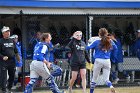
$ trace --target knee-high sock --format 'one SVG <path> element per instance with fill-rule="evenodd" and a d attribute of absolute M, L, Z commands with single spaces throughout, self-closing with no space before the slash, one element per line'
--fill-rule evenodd
<path fill-rule="evenodd" d="M 96 83 L 95 82 L 91 82 L 90 87 L 90 93 L 94 93 L 94 89 L 96 85 Z"/>
<path fill-rule="evenodd" d="M 46 85 L 48 82 L 49 87 L 52 91 L 54 93 L 60 93 L 60 91 L 57 85 L 54 80 L 54 78 L 51 74 L 50 76 L 47 80 Z"/>
<path fill-rule="evenodd" d="M 117 79 L 117 73 L 116 72 L 112 72 L 112 75 L 111 75 L 113 79 L 113 80 Z"/>
<path fill-rule="evenodd" d="M 37 80 L 37 78 L 31 78 L 30 82 L 28 83 L 25 89 L 24 93 L 32 93 L 33 87 L 33 86 Z"/>

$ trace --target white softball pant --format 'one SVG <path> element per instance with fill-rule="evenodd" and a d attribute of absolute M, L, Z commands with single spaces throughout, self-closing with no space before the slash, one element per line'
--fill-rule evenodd
<path fill-rule="evenodd" d="M 46 65 L 46 64 L 41 61 L 39 61 L 33 60 L 31 64 L 30 65 L 30 78 L 39 78 L 37 77 L 42 76 L 42 78 L 47 79 L 49 78 L 50 74 L 49 70 Z"/>
<path fill-rule="evenodd" d="M 109 81 L 110 72 L 111 66 L 111 64 L 110 59 L 102 59 L 98 58 L 96 59 L 95 59 L 93 71 L 93 77 L 91 81 L 91 82 L 95 82 L 96 84 L 97 80 L 97 79 L 101 71 L 102 68 L 103 72 L 103 76 L 104 82 Z"/>

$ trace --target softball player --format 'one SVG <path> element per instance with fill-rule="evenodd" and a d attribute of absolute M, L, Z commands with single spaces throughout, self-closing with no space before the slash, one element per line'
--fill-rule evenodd
<path fill-rule="evenodd" d="M 32 90 L 33 86 L 37 80 L 39 76 L 42 76 L 45 80 L 46 78 L 46 84 L 48 83 L 49 86 L 53 93 L 62 93 L 64 92 L 60 92 L 60 91 L 57 85 L 54 80 L 54 78 L 50 73 L 49 68 L 53 65 L 48 61 L 49 59 L 49 55 L 47 58 L 46 54 L 47 56 L 49 52 L 48 50 L 47 43 L 50 42 L 51 38 L 51 35 L 48 33 L 43 33 L 41 38 L 41 42 L 36 47 L 34 51 L 33 60 L 30 66 L 30 81 L 26 87 L 24 93 L 32 93 Z"/>
<path fill-rule="evenodd" d="M 137 39 L 135 42 L 135 46 L 133 47 L 136 49 L 134 49 L 136 52 L 136 54 L 139 60 L 140 60 L 140 29 L 138 30 L 137 31 L 137 36 L 138 34 Z"/>
<path fill-rule="evenodd" d="M 21 47 L 20 41 L 19 43 L 18 40 L 18 35 L 13 35 L 9 38 L 13 39 L 16 45 L 16 47 L 18 51 L 20 58 L 21 59 L 19 63 L 18 61 L 15 57 L 16 65 L 16 69 L 15 76 L 14 87 L 11 89 L 16 88 L 16 85 L 18 81 L 18 77 L 20 72 L 21 72 L 21 68 L 23 64 L 22 61 Z"/>
<path fill-rule="evenodd" d="M 52 76 L 57 77 L 57 76 L 61 76 L 62 74 L 62 69 L 58 66 L 54 64 L 54 59 L 53 55 L 54 49 L 52 48 L 54 48 L 51 41 L 49 42 L 47 42 L 46 45 L 48 49 L 48 52 L 45 57 L 47 58 L 45 59 L 48 59 L 51 64 L 52 62 L 51 68 L 50 66 L 51 71 L 50 71 Z M 39 42 L 35 45 L 34 50 L 36 50 L 37 49 L 41 42 Z"/>
<path fill-rule="evenodd" d="M 116 58 L 117 54 L 116 56 L 117 51 L 117 47 L 113 41 L 111 40 L 110 39 L 107 35 L 108 35 L 108 31 L 104 28 L 100 28 L 102 29 L 99 29 L 99 36 L 101 39 L 102 40 L 97 40 L 86 47 L 87 50 L 91 49 L 95 49 L 95 53 L 94 55 L 95 61 L 93 71 L 93 77 L 91 81 L 90 88 L 90 93 L 94 93 L 94 89 L 96 84 L 97 79 L 100 73 L 101 69 L 103 69 L 103 75 L 104 81 L 109 88 L 110 86 L 111 92 L 112 93 L 116 93 L 114 88 L 112 84 L 109 79 L 111 65 L 110 58 L 110 54 L 113 49 L 114 51 L 114 55 Z"/>

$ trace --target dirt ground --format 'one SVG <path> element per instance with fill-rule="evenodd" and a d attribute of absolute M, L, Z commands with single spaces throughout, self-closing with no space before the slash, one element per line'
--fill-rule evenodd
<path fill-rule="evenodd" d="M 136 86 L 138 87 L 117 87 L 116 89 L 117 93 L 140 93 L 140 86 Z M 94 93 L 110 93 L 110 89 L 108 88 L 96 88 Z M 45 90 L 36 90 L 32 93 L 53 93 L 51 91 Z M 74 88 L 73 93 L 82 93 L 82 90 L 80 89 L 75 89 Z M 65 93 L 68 93 L 68 91 L 64 89 L 65 91 Z M 87 89 L 87 93 L 89 93 L 89 89 Z M 15 92 L 18 93 L 23 93 L 21 92 Z"/>

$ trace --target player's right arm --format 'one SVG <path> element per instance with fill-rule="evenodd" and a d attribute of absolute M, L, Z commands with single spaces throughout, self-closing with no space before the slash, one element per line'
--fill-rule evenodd
<path fill-rule="evenodd" d="M 43 62 L 48 66 L 46 67 L 50 68 L 50 66 L 52 63 L 48 61 L 47 61 L 45 58 Z"/>
<path fill-rule="evenodd" d="M 87 46 L 86 45 L 86 50 L 93 49 L 94 49 L 99 41 L 98 39 L 97 41 L 93 42 Z"/>
<path fill-rule="evenodd" d="M 1 53 L 2 53 L 2 44 L 0 39 L 0 59 L 2 59 L 4 57 Z"/>
<path fill-rule="evenodd" d="M 71 41 L 70 41 L 66 47 L 72 49 L 73 43 L 75 39 L 75 38 L 72 37 Z"/>
<path fill-rule="evenodd" d="M 48 50 L 48 49 L 47 45 L 43 45 L 41 52 L 41 56 L 40 56 L 42 61 L 46 64 L 49 69 L 51 64 L 50 62 L 46 60 L 45 56 L 44 56 Z"/>

